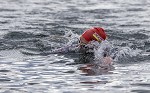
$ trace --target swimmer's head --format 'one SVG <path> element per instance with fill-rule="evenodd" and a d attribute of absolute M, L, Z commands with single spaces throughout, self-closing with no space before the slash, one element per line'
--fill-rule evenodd
<path fill-rule="evenodd" d="M 87 44 L 89 42 L 94 40 L 95 41 L 101 42 L 105 40 L 107 36 L 103 28 L 98 27 L 94 27 L 94 28 L 86 30 L 81 36 L 80 39 L 81 42 Z"/>

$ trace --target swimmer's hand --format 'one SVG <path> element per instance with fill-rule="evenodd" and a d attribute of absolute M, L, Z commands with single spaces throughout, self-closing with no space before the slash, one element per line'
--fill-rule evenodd
<path fill-rule="evenodd" d="M 113 60 L 110 56 L 106 56 L 108 57 L 104 57 L 102 60 L 102 62 L 101 66 L 109 66 L 113 64 Z"/>

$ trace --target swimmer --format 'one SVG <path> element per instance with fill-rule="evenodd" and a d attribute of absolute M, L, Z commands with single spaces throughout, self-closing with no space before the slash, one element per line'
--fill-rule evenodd
<path fill-rule="evenodd" d="M 71 50 L 75 48 L 75 47 L 79 49 L 80 51 L 78 52 L 84 51 L 85 53 L 85 48 L 87 48 L 87 46 L 85 45 L 90 44 L 91 41 L 98 41 L 100 43 L 105 40 L 107 36 L 103 28 L 99 27 L 95 27 L 90 29 L 89 29 L 84 32 L 79 38 L 79 42 L 77 44 L 73 44 L 65 46 L 61 48 L 52 50 L 51 53 L 67 53 L 73 51 Z"/>
<path fill-rule="evenodd" d="M 80 46 L 80 52 L 81 50 L 83 54 L 84 53 L 82 57 L 82 59 L 83 59 L 82 62 L 83 62 L 84 59 L 85 62 L 84 63 L 88 63 L 78 68 L 80 71 L 81 69 L 81 72 L 86 74 L 89 75 L 95 75 L 106 74 L 111 73 L 108 71 L 113 70 L 113 65 L 112 67 L 113 61 L 113 60 L 111 56 L 109 54 L 108 56 L 107 50 L 104 51 L 102 60 L 99 61 L 101 61 L 99 65 L 99 63 L 95 63 L 97 64 L 91 62 L 89 63 L 87 62 L 86 57 L 87 56 L 83 56 L 85 55 L 88 54 L 85 50 L 86 49 L 84 49 L 87 44 L 90 44 L 91 41 L 98 41 L 100 43 L 106 40 L 107 36 L 103 28 L 98 27 L 94 27 L 94 28 L 89 29 L 84 32 L 80 37 L 80 41 L 79 39 L 80 43 L 79 42 Z M 90 57 L 89 54 L 87 59 L 91 59 L 89 58 L 93 59 L 95 59 L 91 57 L 93 57 L 93 55 L 91 56 Z M 92 53 L 88 53 L 90 54 Z"/>
<path fill-rule="evenodd" d="M 101 59 L 101 64 L 92 64 L 94 63 L 90 64 L 87 64 L 82 67 L 79 68 L 80 71 L 81 69 L 81 71 L 90 75 L 93 74 L 102 74 L 103 70 L 105 72 L 109 71 L 112 66 L 113 62 L 113 60 L 111 56 L 109 55 L 108 55 L 107 51 L 108 50 L 104 51 L 102 61 Z M 107 36 L 103 28 L 98 27 L 94 27 L 94 28 L 86 30 L 80 37 L 80 47 L 81 51 L 84 47 L 84 46 L 88 44 L 92 41 L 98 41 L 100 43 L 106 40 Z M 87 52 L 84 52 L 84 55 L 86 55 Z M 85 57 L 85 56 L 81 56 L 84 57 Z M 94 69 L 96 68 L 97 70 Z"/>
<path fill-rule="evenodd" d="M 66 53 L 75 52 L 74 48 L 75 49 L 77 48 L 79 51 L 78 52 L 83 54 L 84 55 L 79 57 L 82 57 L 80 58 L 86 61 L 83 63 L 88 63 L 88 61 L 84 59 L 87 59 L 85 58 L 90 59 L 95 59 L 93 58 L 94 56 L 94 55 L 91 51 L 90 53 L 88 52 L 87 51 L 92 48 L 94 47 L 89 47 L 86 45 L 90 45 L 92 41 L 96 41 L 100 43 L 106 40 L 107 36 L 104 29 L 100 27 L 94 27 L 85 31 L 84 32 L 79 38 L 79 42 L 76 44 L 72 44 L 68 46 L 63 47 L 58 49 L 56 49 L 50 52 L 53 53 Z M 106 51 L 103 53 L 103 58 L 104 56 L 103 60 L 105 60 L 108 64 L 112 63 L 109 61 L 112 60 L 110 56 L 108 55 Z"/>

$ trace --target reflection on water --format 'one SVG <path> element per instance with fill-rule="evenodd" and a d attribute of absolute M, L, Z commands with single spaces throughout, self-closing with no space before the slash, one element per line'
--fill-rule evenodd
<path fill-rule="evenodd" d="M 106 81 L 83 81 L 85 82 L 81 82 L 79 83 L 90 84 L 105 84 L 110 82 Z"/>
<path fill-rule="evenodd" d="M 86 73 L 84 74 L 88 76 L 95 75 L 99 75 L 108 74 L 112 74 L 114 73 L 109 71 L 113 70 L 114 67 L 112 65 L 106 66 L 102 66 L 98 64 L 87 64 L 84 66 L 82 66 L 77 69 L 81 70 L 82 73 Z"/>

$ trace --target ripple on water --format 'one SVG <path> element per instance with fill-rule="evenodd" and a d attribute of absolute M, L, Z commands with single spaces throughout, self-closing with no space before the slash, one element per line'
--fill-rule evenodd
<path fill-rule="evenodd" d="M 15 12 L 16 10 L 17 9 L 12 9 L 0 8 L 0 12 Z"/>
<path fill-rule="evenodd" d="M 150 90 L 137 89 L 138 90 L 131 90 L 131 92 L 142 93 L 150 93 Z"/>
<path fill-rule="evenodd" d="M 127 11 L 131 11 L 136 12 L 146 11 L 146 9 L 140 8 L 131 8 L 127 9 Z"/>
<path fill-rule="evenodd" d="M 11 79 L 1 78 L 0 77 L 0 82 L 4 82 L 11 81 Z"/>
<path fill-rule="evenodd" d="M 130 85 L 137 86 L 146 87 L 150 87 L 150 83 L 135 83 Z"/>

